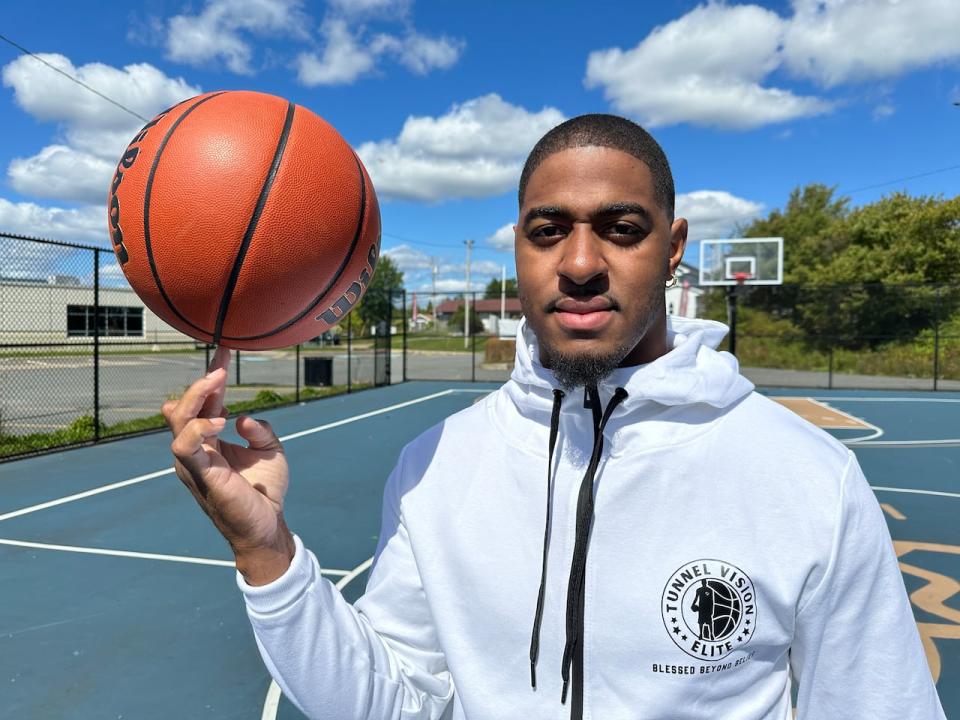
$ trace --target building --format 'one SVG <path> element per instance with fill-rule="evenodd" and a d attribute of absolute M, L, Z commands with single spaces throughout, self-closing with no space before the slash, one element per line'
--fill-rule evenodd
<path fill-rule="evenodd" d="M 52 275 L 45 279 L 0 277 L 0 344 L 74 343 L 86 345 L 94 335 L 96 324 L 94 288 L 84 284 L 76 276 Z M 193 343 L 192 339 L 168 325 L 152 312 L 128 286 L 99 288 L 100 311 L 99 320 L 101 342 L 174 342 Z"/>

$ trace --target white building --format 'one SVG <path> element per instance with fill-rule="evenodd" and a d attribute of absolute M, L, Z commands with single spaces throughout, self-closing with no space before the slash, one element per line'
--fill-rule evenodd
<path fill-rule="evenodd" d="M 0 276 L 0 344 L 69 343 L 88 344 L 95 333 L 94 288 L 81 284 L 77 277 L 53 274 L 47 278 L 7 278 Z M 194 343 L 192 339 L 168 325 L 152 312 L 129 287 L 101 287 L 99 291 L 101 342 L 175 342 Z"/>
<path fill-rule="evenodd" d="M 691 318 L 697 317 L 698 305 L 698 299 L 703 291 L 697 284 L 699 274 L 697 269 L 682 262 L 678 267 L 676 274 L 678 281 L 675 286 L 666 290 L 666 308 L 669 315 Z"/>

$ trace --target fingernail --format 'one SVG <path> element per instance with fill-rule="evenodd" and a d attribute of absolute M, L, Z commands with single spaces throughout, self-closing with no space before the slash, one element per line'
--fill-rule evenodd
<path fill-rule="evenodd" d="M 219 428 L 225 427 L 226 419 L 221 417 L 216 417 L 210 419 L 211 424 L 215 427 L 221 427 Z"/>

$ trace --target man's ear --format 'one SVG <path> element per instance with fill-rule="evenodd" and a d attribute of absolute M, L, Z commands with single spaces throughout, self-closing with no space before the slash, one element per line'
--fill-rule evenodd
<path fill-rule="evenodd" d="M 677 267 L 680 263 L 686 247 L 688 232 L 688 221 L 684 218 L 676 218 L 671 227 L 670 252 L 669 262 L 671 275 L 675 273 Z"/>

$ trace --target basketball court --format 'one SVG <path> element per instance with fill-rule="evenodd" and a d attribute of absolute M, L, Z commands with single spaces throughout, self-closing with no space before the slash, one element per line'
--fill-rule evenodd
<path fill-rule="evenodd" d="M 290 720 L 301 716 L 272 683 L 261 662 L 236 588 L 229 549 L 171 471 L 168 434 L 158 433 L 1 465 L 6 491 L 0 501 L 0 579 L 5 590 L 3 624 L 0 628 L 0 715 L 14 717 L 168 718 L 172 716 Z M 960 394 L 832 393 L 772 389 L 764 392 L 852 446 L 885 512 L 929 662 L 948 717 L 960 714 L 960 534 L 955 521 L 960 501 Z M 402 446 L 417 434 L 495 388 L 492 384 L 409 382 L 263 413 L 284 439 L 293 477 L 287 508 L 289 524 L 318 555 L 325 574 L 351 601 L 361 595 L 378 535 L 382 486 Z"/>

